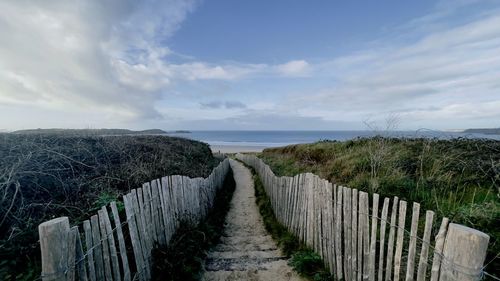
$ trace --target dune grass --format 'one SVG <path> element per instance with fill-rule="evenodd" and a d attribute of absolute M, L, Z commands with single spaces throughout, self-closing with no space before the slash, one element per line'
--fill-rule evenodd
<path fill-rule="evenodd" d="M 490 244 L 486 261 L 491 262 L 485 270 L 499 275 L 500 260 L 497 256 L 500 250 L 500 141 L 459 139 L 447 140 L 425 139 L 404 139 L 373 137 L 340 142 L 334 141 L 323 141 L 311 144 L 292 145 L 280 148 L 266 149 L 259 155 L 273 170 L 277 174 L 290 176 L 305 172 L 311 172 L 338 184 L 388 197 L 397 196 L 402 199 L 421 203 L 422 209 L 435 210 L 438 220 L 445 216 L 456 222 L 478 229 L 490 235 Z M 434 223 L 437 228 L 439 223 Z"/>
<path fill-rule="evenodd" d="M 122 210 L 121 196 L 133 188 L 140 187 L 143 183 L 159 177 L 175 174 L 187 175 L 191 177 L 208 176 L 219 161 L 213 157 L 209 147 L 203 143 L 185 139 L 160 136 L 120 136 L 104 137 L 69 134 L 0 134 L 0 280 L 34 280 L 40 276 L 40 258 L 37 226 L 42 222 L 60 216 L 69 216 L 72 225 L 76 225 L 96 213 L 98 209 L 116 199 L 118 206 Z"/>

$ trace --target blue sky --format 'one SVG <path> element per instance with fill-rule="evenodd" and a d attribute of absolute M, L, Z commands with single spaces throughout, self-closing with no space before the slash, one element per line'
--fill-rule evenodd
<path fill-rule="evenodd" d="M 496 0 L 384 1 L 234 1 L 227 0 L 199 1 L 183 0 L 147 1 L 95 0 L 71 2 L 61 0 L 39 1 L 7 1 L 0 1 L 0 129 L 64 127 L 70 128 L 107 127 L 182 129 L 263 129 L 267 130 L 294 129 L 324 130 L 367 129 L 367 122 L 383 128 L 386 118 L 397 117 L 399 129 L 456 129 L 500 126 L 500 2 Z"/>

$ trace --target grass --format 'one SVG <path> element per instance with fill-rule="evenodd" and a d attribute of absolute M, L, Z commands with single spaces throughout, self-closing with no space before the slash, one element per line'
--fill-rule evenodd
<path fill-rule="evenodd" d="M 215 201 L 214 207 L 209 213 L 206 220 L 195 226 L 185 222 L 181 223 L 181 227 L 175 233 L 168 247 L 156 248 L 153 251 L 153 280 L 200 280 L 204 261 L 207 251 L 218 243 L 223 230 L 225 218 L 230 206 L 230 202 L 235 188 L 235 184 L 232 172 L 231 170 L 226 177 L 223 188 L 217 193 Z"/>
<path fill-rule="evenodd" d="M 387 197 L 397 196 L 404 200 L 422 203 L 421 208 L 436 211 L 437 219 L 433 227 L 438 228 L 442 217 L 449 217 L 452 221 L 478 229 L 490 235 L 490 242 L 486 262 L 492 261 L 485 271 L 499 275 L 500 259 L 496 256 L 500 251 L 500 141 L 460 139 L 447 140 L 427 139 L 404 139 L 373 137 L 340 142 L 334 141 L 323 141 L 311 144 L 292 145 L 280 148 L 266 149 L 259 156 L 268 164 L 277 175 L 292 176 L 299 173 L 312 172 L 332 182 Z"/>
<path fill-rule="evenodd" d="M 0 280 L 32 280 L 38 277 L 40 270 L 40 258 L 37 227 L 41 222 L 60 216 L 69 216 L 72 225 L 76 225 L 93 215 L 101 207 L 114 200 L 118 200 L 118 208 L 122 209 L 121 196 L 133 188 L 140 187 L 143 183 L 159 177 L 175 174 L 186 175 L 192 177 L 207 176 L 219 161 L 213 157 L 209 147 L 203 143 L 180 138 L 160 136 L 120 136 L 104 137 L 68 134 L 0 134 Z"/>
<path fill-rule="evenodd" d="M 291 257 L 289 261 L 289 265 L 302 276 L 315 281 L 324 281 L 333 280 L 329 272 L 326 268 L 323 261 L 320 256 L 300 242 L 298 238 L 288 231 L 286 227 L 279 223 L 274 214 L 270 200 L 266 193 L 261 180 L 252 168 L 247 166 L 252 171 L 254 183 L 256 202 L 263 220 L 266 229 L 277 243 L 284 255 Z"/>

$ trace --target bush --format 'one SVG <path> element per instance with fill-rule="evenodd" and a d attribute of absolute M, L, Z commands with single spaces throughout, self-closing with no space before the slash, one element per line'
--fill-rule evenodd
<path fill-rule="evenodd" d="M 37 226 L 42 222 L 60 216 L 68 216 L 72 224 L 77 224 L 93 215 L 97 209 L 113 200 L 118 199 L 131 189 L 139 187 L 145 182 L 167 175 L 178 174 L 194 177 L 207 176 L 219 161 L 213 157 L 208 145 L 196 141 L 162 136 L 111 136 L 107 137 L 45 134 L 0 134 L 0 222 L 0 273 L 0 280 L 31 280 L 38 276 L 40 263 Z"/>

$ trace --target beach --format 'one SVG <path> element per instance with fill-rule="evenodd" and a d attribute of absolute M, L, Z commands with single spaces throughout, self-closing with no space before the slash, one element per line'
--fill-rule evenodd
<path fill-rule="evenodd" d="M 267 147 L 261 146 L 255 146 L 247 145 L 243 146 L 237 145 L 210 145 L 212 152 L 217 153 L 228 153 L 249 152 L 261 152 Z"/>

